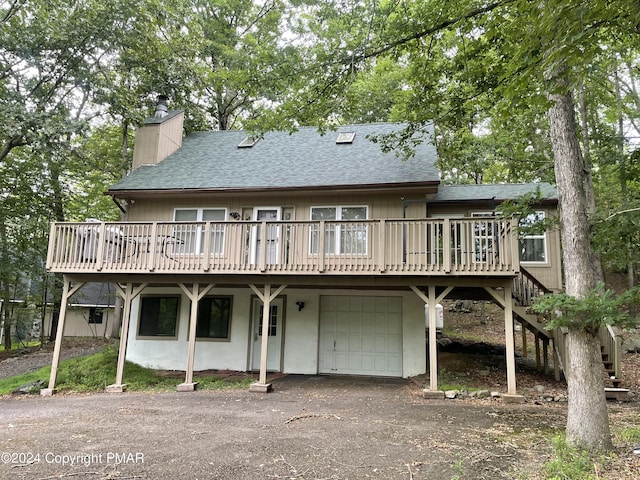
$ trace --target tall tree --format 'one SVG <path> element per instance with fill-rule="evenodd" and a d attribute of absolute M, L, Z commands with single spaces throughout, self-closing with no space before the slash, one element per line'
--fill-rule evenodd
<path fill-rule="evenodd" d="M 82 0 L 71 3 L 59 0 L 29 0 L 0 3 L 0 93 L 3 107 L 0 111 L 0 166 L 14 167 L 21 162 L 26 151 L 32 160 L 33 172 L 39 174 L 33 188 L 37 187 L 40 202 L 48 211 L 40 213 L 46 221 L 66 219 L 65 200 L 71 168 L 80 177 L 84 172 L 82 163 L 71 164 L 72 154 L 80 143 L 78 139 L 96 112 L 88 102 L 94 93 L 99 72 L 107 70 L 115 39 L 128 30 L 129 13 L 135 7 L 125 0 Z M 20 226 L 22 213 L 9 203 L 6 196 L 0 196 L 0 206 L 6 226 Z M 0 261 L 9 262 L 22 252 L 19 244 L 10 243 L 11 249 Z M 33 238 L 35 244 L 48 233 L 43 228 L 37 237 Z M 34 256 L 43 260 L 45 252 L 42 247 Z M 13 281 L 11 278 L 1 278 L 2 283 Z M 53 325 L 58 320 L 54 314 Z"/>
<path fill-rule="evenodd" d="M 528 110 L 542 122 L 545 110 L 558 190 L 563 238 L 563 253 L 567 293 L 580 299 L 596 285 L 592 266 L 591 225 L 585 189 L 584 166 L 579 145 L 572 92 L 583 71 L 603 48 L 617 49 L 620 40 L 637 35 L 640 12 L 636 4 L 620 0 L 583 3 L 576 0 L 555 2 L 552 10 L 526 0 L 499 0 L 492 2 L 458 0 L 454 2 L 362 2 L 330 14 L 321 2 L 313 11 L 318 15 L 313 32 L 320 37 L 303 57 L 311 59 L 298 70 L 299 86 L 280 112 L 301 122 L 331 118 L 330 112 L 340 112 L 343 99 L 360 71 L 365 71 L 374 59 L 390 56 L 414 71 L 407 86 L 413 100 L 407 103 L 406 116 L 411 122 L 408 130 L 419 131 L 425 123 L 437 122 L 471 132 L 488 118 L 498 118 Z M 576 317 L 569 325 L 569 355 L 572 360 L 567 376 L 570 402 L 567 423 L 567 438 L 570 444 L 594 450 L 611 448 L 611 442 L 602 380 L 597 329 Z M 346 25 L 350 27 L 339 37 L 325 36 Z M 473 147 L 474 143 L 461 141 L 461 148 Z"/>

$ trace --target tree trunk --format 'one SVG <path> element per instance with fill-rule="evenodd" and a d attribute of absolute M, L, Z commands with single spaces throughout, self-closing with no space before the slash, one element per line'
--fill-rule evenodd
<path fill-rule="evenodd" d="M 588 215 L 587 198 L 585 192 L 585 173 L 576 130 L 574 103 L 567 82 L 566 68 L 560 68 L 550 80 L 549 92 L 560 92 L 548 95 L 553 104 L 548 112 L 551 142 L 553 150 L 556 181 L 558 190 L 566 293 L 580 299 L 597 285 L 590 242 L 591 232 Z M 598 331 L 588 331 L 578 326 L 580 319 L 575 319 L 576 325 L 569 328 L 567 351 L 569 366 L 566 373 L 568 389 L 567 441 L 569 445 L 594 451 L 613 449 L 612 445 L 603 380 Z"/>
<path fill-rule="evenodd" d="M 628 208 L 629 201 L 629 196 L 627 186 L 627 180 L 628 176 L 626 158 L 624 150 L 624 120 L 621 113 L 618 113 L 617 128 L 617 149 L 619 157 L 620 174 L 621 196 L 622 201 L 621 206 L 623 211 Z M 634 252 L 632 241 L 628 240 L 626 254 L 627 278 L 628 288 L 631 289 L 634 287 L 634 270 L 633 266 Z M 618 112 L 622 112 L 622 104 L 619 75 L 617 61 L 615 61 L 614 79 L 615 81 L 615 93 Z"/>
<path fill-rule="evenodd" d="M 63 202 L 63 195 L 62 186 L 60 182 L 60 173 L 58 165 L 53 160 L 48 164 L 51 171 L 50 181 L 53 192 L 52 209 L 55 220 L 60 222 L 65 221 Z M 52 312 L 51 329 L 49 337 L 50 342 L 55 341 L 57 333 L 57 327 L 61 308 L 63 281 L 61 274 L 55 274 L 52 286 L 53 307 Z"/>
<path fill-rule="evenodd" d="M 613 449 L 611 438 L 602 372 L 602 362 L 599 337 L 578 327 L 569 327 L 566 346 L 568 369 L 567 375 L 568 389 L 568 406 L 566 432 L 567 444 L 592 451 L 604 451 Z"/>
<path fill-rule="evenodd" d="M 590 149 L 590 136 L 588 116 L 588 110 L 586 102 L 585 89 L 584 85 L 581 81 L 579 88 L 579 106 L 582 135 L 581 134 L 583 149 L 582 147 L 584 166 L 584 185 L 587 207 L 587 213 L 590 218 L 595 213 L 596 209 L 595 195 L 593 183 L 592 165 Z M 600 253 L 593 251 L 593 264 L 596 283 L 604 283 L 604 276 L 601 257 Z"/>
<path fill-rule="evenodd" d="M 2 303 L 0 310 L 0 322 L 3 326 L 3 339 L 5 351 L 9 351 L 12 347 L 11 338 L 11 319 L 9 314 L 10 308 L 10 271 L 9 266 L 11 261 L 8 247 L 6 221 L 5 223 L 4 211 L 0 204 L 0 283 Z"/>

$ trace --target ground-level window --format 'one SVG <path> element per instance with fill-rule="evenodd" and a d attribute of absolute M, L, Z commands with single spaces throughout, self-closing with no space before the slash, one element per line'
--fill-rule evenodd
<path fill-rule="evenodd" d="M 547 245 L 545 232 L 538 232 L 521 235 L 519 240 L 520 250 L 520 261 L 525 262 L 534 262 L 543 263 L 547 262 Z M 545 219 L 545 212 L 541 211 L 537 211 L 520 219 L 520 227 L 531 227 Z"/>
<path fill-rule="evenodd" d="M 324 252 L 331 254 L 367 254 L 367 240 L 368 226 L 366 222 L 360 222 L 368 219 L 368 206 L 330 206 L 328 207 L 312 207 L 310 218 L 314 221 L 326 221 L 324 236 Z M 314 225 L 311 230 L 310 241 L 310 254 L 318 254 L 320 237 L 319 227 Z M 349 221 L 331 223 L 332 220 L 338 220 Z"/>
<path fill-rule="evenodd" d="M 174 226 L 173 245 L 174 253 L 204 253 L 205 245 L 205 228 L 204 224 L 194 223 L 188 223 Z M 226 220 L 226 209 L 222 208 L 179 208 L 174 211 L 174 220 L 177 222 L 213 222 Z M 213 223 L 209 224 L 210 232 L 209 241 L 210 239 L 209 253 L 213 253 L 218 254 L 224 252 L 224 241 L 225 225 L 221 224 Z"/>
<path fill-rule="evenodd" d="M 177 325 L 179 310 L 179 303 L 180 297 L 176 295 L 174 296 L 147 296 L 141 297 L 140 319 L 139 323 L 138 332 L 138 336 L 171 337 L 177 337 Z"/>
<path fill-rule="evenodd" d="M 196 329 L 196 334 L 197 338 L 225 339 L 229 339 L 230 335 L 231 310 L 232 306 L 232 297 L 228 296 L 207 296 L 200 300 L 198 307 L 198 313 Z"/>
<path fill-rule="evenodd" d="M 95 307 L 90 307 L 89 310 L 88 324 L 102 324 L 103 322 L 103 312 L 102 310 Z"/>

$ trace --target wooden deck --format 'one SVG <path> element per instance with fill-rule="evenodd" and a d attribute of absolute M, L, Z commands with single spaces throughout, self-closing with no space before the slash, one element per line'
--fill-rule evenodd
<path fill-rule="evenodd" d="M 139 274 L 189 274 L 350 275 L 410 275 L 506 276 L 518 274 L 519 268 L 515 220 L 490 217 L 475 217 L 460 219 L 374 220 L 352 221 L 310 221 L 113 222 L 52 223 L 46 269 L 56 273 Z"/>

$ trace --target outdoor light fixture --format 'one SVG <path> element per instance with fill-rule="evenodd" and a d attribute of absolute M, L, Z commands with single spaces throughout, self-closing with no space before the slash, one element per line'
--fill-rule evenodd
<path fill-rule="evenodd" d="M 298 310 L 301 311 L 302 311 L 305 305 L 305 302 L 303 301 L 297 301 L 296 304 L 298 306 Z"/>

